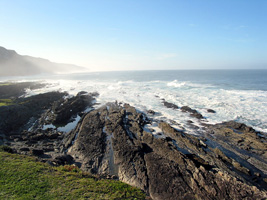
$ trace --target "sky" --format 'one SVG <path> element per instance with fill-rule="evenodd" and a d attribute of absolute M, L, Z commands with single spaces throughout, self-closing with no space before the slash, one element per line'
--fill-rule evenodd
<path fill-rule="evenodd" d="M 48 59 L 55 62 L 74 64 L 88 68 L 92 71 L 129 70 L 193 69 L 267 69 L 267 0 L 0 0 L 0 46 L 13 50 L 22 55 L 29 55 Z"/>

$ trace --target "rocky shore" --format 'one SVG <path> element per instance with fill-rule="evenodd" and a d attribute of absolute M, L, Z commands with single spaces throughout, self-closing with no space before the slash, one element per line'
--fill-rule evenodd
<path fill-rule="evenodd" d="M 94 93 L 81 92 L 71 98 L 66 92 L 53 92 L 27 97 L 22 97 L 21 88 L 16 96 L 16 91 L 9 95 L 5 93 L 5 98 L 13 98 L 13 105 L 0 106 L 0 144 L 10 146 L 15 153 L 34 155 L 41 161 L 54 165 L 75 164 L 83 170 L 108 178 L 117 179 L 142 189 L 153 199 L 157 200 L 166 199 L 267 199 L 267 140 L 265 135 L 244 124 L 231 121 L 213 125 L 202 123 L 204 128 L 202 135 L 190 135 L 184 130 L 177 129 L 167 122 L 154 119 L 154 110 L 140 111 L 128 104 L 122 104 L 115 101 L 95 109 L 94 104 L 98 94 Z M 183 112 L 187 112 L 192 118 L 199 120 L 205 118 L 198 111 L 187 106 L 179 107 L 162 99 L 163 105 L 170 109 L 179 109 Z M 68 132 L 61 131 L 58 127 L 67 125 L 73 122 L 78 116 L 79 122 Z M 0 86 L 0 91 L 8 91 L 5 87 L 11 87 L 7 85 Z M 211 114 L 216 112 L 210 109 Z"/>

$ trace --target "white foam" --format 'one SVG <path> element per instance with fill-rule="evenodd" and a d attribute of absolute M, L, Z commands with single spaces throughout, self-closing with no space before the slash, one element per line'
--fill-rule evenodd
<path fill-rule="evenodd" d="M 195 88 L 203 88 L 203 87 L 207 88 L 214 87 L 214 86 L 207 84 L 198 84 L 187 81 L 181 81 L 175 80 L 170 82 L 169 83 L 168 81 L 167 86 L 171 87 L 180 88 L 185 88 L 183 89 L 188 88 L 186 89 Z"/>
<path fill-rule="evenodd" d="M 194 132 L 187 123 L 187 119 L 193 121 L 196 126 L 201 126 L 199 120 L 193 119 L 189 115 L 188 113 L 184 113 L 179 110 L 175 110 L 164 107 L 160 99 L 163 98 L 167 101 L 175 104 L 180 107 L 183 106 L 188 106 L 199 111 L 206 118 L 208 123 L 219 123 L 223 121 L 236 120 L 249 125 L 260 131 L 267 132 L 267 91 L 237 90 L 226 90 L 213 87 L 209 85 L 193 84 L 189 82 L 180 82 L 177 80 L 171 82 L 165 81 L 153 81 L 141 82 L 127 81 L 85 80 L 49 80 L 44 83 L 49 83 L 46 87 L 35 90 L 27 90 L 27 95 L 32 95 L 45 92 L 54 91 L 66 91 L 75 96 L 79 91 L 96 92 L 100 94 L 96 101 L 101 104 L 98 107 L 108 102 L 113 102 L 116 100 L 123 103 L 128 103 L 140 110 L 143 111 L 151 109 L 161 114 L 154 117 L 157 119 L 170 119 L 175 121 L 188 130 Z M 212 109 L 216 111 L 216 113 L 208 113 L 206 109 Z"/>
<path fill-rule="evenodd" d="M 145 130 L 146 128 L 148 133 L 149 132 L 156 138 L 166 138 L 166 137 L 160 128 L 159 128 L 157 123 L 153 122 L 154 123 L 145 125 Z"/>
<path fill-rule="evenodd" d="M 186 84 L 186 82 L 179 82 L 176 80 L 173 81 L 168 83 L 167 82 L 167 86 L 180 87 L 187 85 Z"/>

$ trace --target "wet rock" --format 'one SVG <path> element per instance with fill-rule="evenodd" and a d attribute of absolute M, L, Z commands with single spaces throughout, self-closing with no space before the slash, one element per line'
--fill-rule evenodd
<path fill-rule="evenodd" d="M 178 125 L 179 127 L 180 124 L 173 120 L 169 120 L 170 124 L 174 125 Z"/>
<path fill-rule="evenodd" d="M 243 131 L 254 133 L 256 132 L 253 128 L 242 123 L 239 123 L 235 121 L 229 121 L 227 122 L 221 123 L 227 127 L 231 127 L 230 128 L 238 130 Z"/>
<path fill-rule="evenodd" d="M 207 109 L 207 112 L 211 113 L 215 113 L 217 112 L 212 109 Z"/>
<path fill-rule="evenodd" d="M 187 106 L 183 106 L 180 108 L 182 112 L 186 112 L 190 113 L 191 116 L 196 118 L 199 119 L 203 119 L 204 118 L 198 111 L 191 108 Z"/>
<path fill-rule="evenodd" d="M 45 113 L 42 117 L 41 122 L 41 124 L 67 124 L 71 119 L 73 117 L 85 110 L 87 107 L 91 107 L 93 105 L 95 98 L 98 94 L 99 93 L 92 93 L 80 92 L 74 97 L 63 99 L 61 99 L 53 103 L 52 108 Z"/>
<path fill-rule="evenodd" d="M 155 115 L 155 111 L 151 110 L 148 110 L 147 113 L 151 115 Z"/>
<path fill-rule="evenodd" d="M 172 103 L 168 102 L 163 99 L 162 102 L 165 107 L 174 109 L 178 109 L 179 107 L 176 105 Z"/>

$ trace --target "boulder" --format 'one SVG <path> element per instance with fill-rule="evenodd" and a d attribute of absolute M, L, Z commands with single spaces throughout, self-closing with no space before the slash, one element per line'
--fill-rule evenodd
<path fill-rule="evenodd" d="M 163 101 L 162 102 L 165 107 L 174 109 L 178 109 L 179 107 L 176 105 L 172 103 L 168 102 L 163 99 Z"/>
<path fill-rule="evenodd" d="M 148 110 L 147 113 L 151 115 L 155 115 L 155 111 L 151 110 Z"/>
<path fill-rule="evenodd" d="M 217 112 L 212 109 L 207 109 L 207 112 L 211 113 L 215 113 Z"/>
<path fill-rule="evenodd" d="M 199 119 L 203 119 L 204 118 L 198 111 L 187 106 L 183 106 L 180 108 L 182 112 L 186 112 L 190 113 L 191 116 L 196 118 Z"/>

